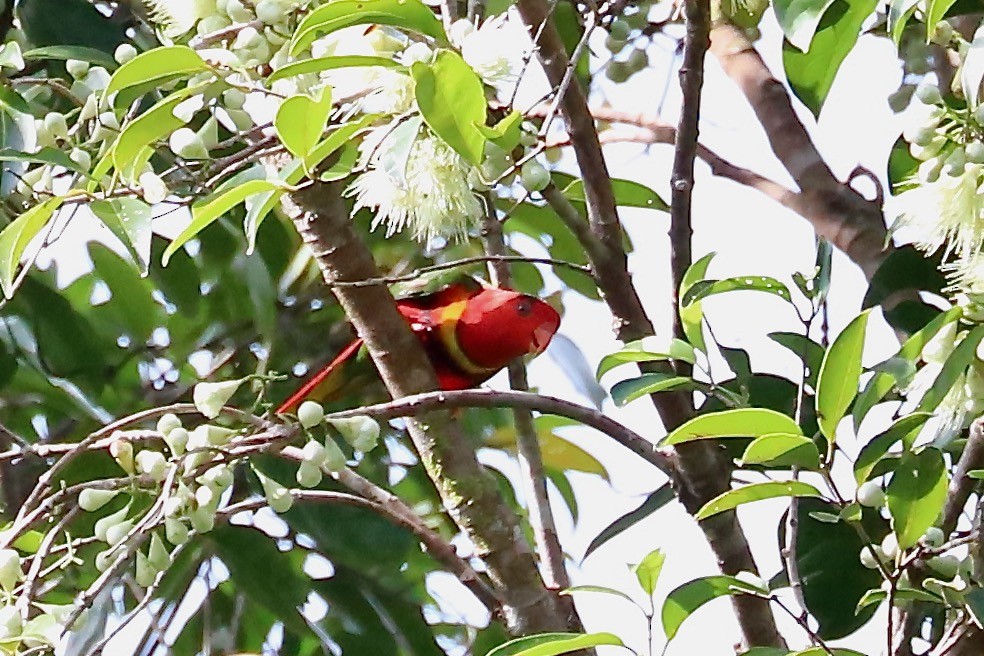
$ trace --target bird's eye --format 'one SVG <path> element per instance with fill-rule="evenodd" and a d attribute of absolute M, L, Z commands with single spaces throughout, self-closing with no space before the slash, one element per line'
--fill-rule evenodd
<path fill-rule="evenodd" d="M 516 311 L 519 316 L 523 317 L 530 316 L 532 312 L 533 308 L 531 301 L 527 299 L 524 299 L 519 301 L 516 305 Z"/>

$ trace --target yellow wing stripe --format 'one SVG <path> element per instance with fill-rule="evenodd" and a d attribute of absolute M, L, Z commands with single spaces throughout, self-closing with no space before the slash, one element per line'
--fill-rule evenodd
<path fill-rule="evenodd" d="M 441 341 L 454 365 L 465 373 L 477 375 L 487 374 L 495 371 L 499 368 L 487 368 L 476 364 L 461 350 L 456 333 L 458 322 L 466 307 L 468 300 L 462 300 L 448 305 L 441 309 L 438 315 L 438 329 L 440 333 Z"/>

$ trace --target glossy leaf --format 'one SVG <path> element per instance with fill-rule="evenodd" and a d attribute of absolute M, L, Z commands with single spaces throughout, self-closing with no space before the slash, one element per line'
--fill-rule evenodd
<path fill-rule="evenodd" d="M 825 351 L 821 345 L 806 336 L 797 333 L 785 332 L 772 332 L 767 336 L 793 353 L 804 363 L 806 380 L 810 386 L 815 388 L 825 353 Z"/>
<path fill-rule="evenodd" d="M 720 575 L 699 578 L 681 585 L 669 593 L 661 609 L 662 625 L 668 640 L 673 640 L 681 626 L 693 613 L 712 600 L 724 596 L 732 596 L 742 594 L 751 594 L 757 596 L 766 596 L 768 592 L 734 577 Z"/>
<path fill-rule="evenodd" d="M 106 98 L 118 92 L 135 87 L 143 88 L 148 85 L 158 85 L 177 78 L 190 76 L 208 70 L 209 66 L 196 51 L 187 46 L 176 45 L 151 49 L 138 55 L 123 65 L 113 74 L 105 91 Z M 118 97 L 114 104 L 121 104 Z"/>
<path fill-rule="evenodd" d="M 776 0 L 773 4 L 777 20 L 787 40 L 801 51 L 807 51 L 823 15 L 835 0 Z"/>
<path fill-rule="evenodd" d="M 661 441 L 661 445 L 668 446 L 701 439 L 736 437 L 758 437 L 769 434 L 784 433 L 795 435 L 802 435 L 800 428 L 793 419 L 776 411 L 760 408 L 742 408 L 704 414 L 688 421 L 673 431 Z"/>
<path fill-rule="evenodd" d="M 406 68 L 392 58 L 375 56 L 357 55 L 342 55 L 305 59 L 283 66 L 272 73 L 267 79 L 268 83 L 294 76 L 310 73 L 314 73 L 342 68 L 365 67 Z"/>
<path fill-rule="evenodd" d="M 680 300 L 678 309 L 681 325 L 688 342 L 700 351 L 707 351 L 703 335 L 703 311 L 699 300 L 689 304 L 684 304 L 683 300 L 691 288 L 704 278 L 711 261 L 715 254 L 709 253 L 692 264 L 685 273 L 681 281 L 677 296 Z"/>
<path fill-rule="evenodd" d="M 740 505 L 761 500 L 786 497 L 822 497 L 822 493 L 815 486 L 799 481 L 772 481 L 763 483 L 754 483 L 730 490 L 705 503 L 695 516 L 697 520 L 705 519 L 719 513 L 734 509 Z"/>
<path fill-rule="evenodd" d="M 304 163 L 305 168 L 309 169 L 308 156 L 319 142 L 327 124 L 332 105 L 332 96 L 330 87 L 323 87 L 319 92 L 318 96 L 313 98 L 305 94 L 294 95 L 284 100 L 279 107 L 273 123 L 279 138 L 288 151 Z"/>
<path fill-rule="evenodd" d="M 681 360 L 692 365 L 696 363 L 696 354 L 692 346 L 686 342 L 675 338 L 667 342 L 654 337 L 648 337 L 625 344 L 620 350 L 606 356 L 600 362 L 597 369 L 596 378 L 600 379 L 605 373 L 622 364 L 634 362 L 644 362 L 666 360 Z"/>
<path fill-rule="evenodd" d="M 853 48 L 858 38 L 863 23 L 876 7 L 878 0 L 834 0 L 828 9 L 824 12 L 807 52 L 802 52 L 787 42 L 783 47 L 783 63 L 787 78 L 795 94 L 812 112 L 814 116 L 818 116 L 842 62 Z"/>
<path fill-rule="evenodd" d="M 562 590 L 559 594 L 568 595 L 580 592 L 587 592 L 605 594 L 618 597 L 635 605 L 635 601 L 628 595 L 618 590 L 602 586 L 592 585 L 578 585 Z"/>
<path fill-rule="evenodd" d="M 951 7 L 955 4 L 956 0 L 927 0 L 927 7 L 925 20 L 927 32 L 926 33 L 926 42 L 928 43 L 932 37 L 937 24 L 941 21 Z"/>
<path fill-rule="evenodd" d="M 984 337 L 984 325 L 976 325 L 964 338 L 947 358 L 940 372 L 928 390 L 920 401 L 917 410 L 927 412 L 934 412 L 939 406 L 946 395 L 961 378 L 970 364 L 975 361 L 977 347 Z"/>
<path fill-rule="evenodd" d="M 578 634 L 574 633 L 546 633 L 519 638 L 508 642 L 488 652 L 487 656 L 553 656 L 605 645 L 625 647 L 622 642 L 616 635 L 608 633 Z"/>
<path fill-rule="evenodd" d="M 647 518 L 676 498 L 675 492 L 669 484 L 665 483 L 659 488 L 648 495 L 642 504 L 613 521 L 594 537 L 585 552 L 584 559 L 610 540 Z"/>
<path fill-rule="evenodd" d="M 318 37 L 349 26 L 370 24 L 381 25 L 389 25 L 432 37 L 443 44 L 447 41 L 442 24 L 430 8 L 418 0 L 336 0 L 312 10 L 301 22 L 296 30 L 290 46 L 290 55 L 296 55 L 305 49 Z"/>
<path fill-rule="evenodd" d="M 53 45 L 26 50 L 23 54 L 24 60 L 74 60 L 85 61 L 105 68 L 109 71 L 115 71 L 119 65 L 113 57 L 101 50 L 84 46 L 72 45 Z"/>
<path fill-rule="evenodd" d="M 663 198 L 648 186 L 632 180 L 613 178 L 612 183 L 612 189 L 617 206 L 650 209 L 668 212 L 670 207 Z M 585 202 L 584 182 L 580 179 L 573 179 L 563 190 L 563 195 L 570 200 L 579 203 Z"/>
<path fill-rule="evenodd" d="M 791 296 L 787 287 L 779 281 L 773 278 L 765 276 L 744 276 L 718 280 L 701 281 L 691 286 L 682 302 L 685 306 L 713 295 L 736 291 L 757 291 L 775 295 L 787 301 L 791 301 Z"/>
<path fill-rule="evenodd" d="M 0 149 L 0 161 L 15 161 L 20 162 L 46 164 L 61 167 L 79 174 L 87 175 L 87 171 L 83 170 L 77 163 L 70 159 L 64 151 L 50 147 L 45 147 L 35 152 L 29 153 L 7 148 Z"/>
<path fill-rule="evenodd" d="M 948 480 L 948 475 L 943 455 L 938 449 L 927 448 L 919 453 L 909 453 L 904 455 L 886 490 L 889 511 L 892 518 L 892 527 L 897 536 L 900 549 L 907 549 L 915 545 L 929 527 L 935 523 L 946 499 Z"/>
<path fill-rule="evenodd" d="M 819 374 L 815 402 L 818 420 L 821 431 L 831 444 L 836 440 L 836 427 L 847 411 L 858 392 L 859 381 L 862 370 L 861 356 L 863 351 L 868 315 L 867 310 L 853 320 L 836 338 L 825 355 Z"/>
<path fill-rule="evenodd" d="M 896 443 L 903 442 L 907 449 L 914 440 L 920 429 L 933 414 L 924 412 L 916 412 L 902 417 L 895 421 L 889 428 L 873 438 L 861 448 L 854 465 L 855 480 L 859 485 L 868 479 L 878 463 Z"/>
<path fill-rule="evenodd" d="M 115 199 L 92 201 L 88 207 L 92 212 L 125 246 L 143 276 L 147 274 L 151 253 L 153 211 L 150 205 L 136 198 L 113 198 Z"/>
<path fill-rule="evenodd" d="M 429 65 L 418 62 L 412 66 L 411 72 L 415 82 L 415 97 L 422 116 L 430 129 L 468 162 L 476 166 L 481 165 L 486 139 L 477 126 L 485 124 L 487 107 L 482 81 L 460 55 L 453 51 L 443 50 L 437 56 L 433 64 Z"/>
<path fill-rule="evenodd" d="M 666 557 L 662 551 L 658 549 L 646 555 L 641 562 L 633 567 L 632 570 L 643 590 L 649 596 L 653 595 L 661 573 Z"/>
<path fill-rule="evenodd" d="M 251 180 L 228 190 L 213 197 L 204 203 L 196 204 L 192 209 L 192 219 L 190 223 L 169 245 L 163 254 L 162 263 L 166 267 L 172 255 L 189 240 L 199 234 L 202 230 L 238 204 L 243 202 L 252 195 L 283 188 L 284 184 L 278 181 L 262 180 Z"/>
<path fill-rule="evenodd" d="M 863 391 L 856 399 L 853 410 L 854 424 L 856 430 L 866 415 L 893 387 L 907 382 L 891 371 L 879 365 L 875 367 L 876 373 L 867 383 Z M 926 343 L 944 327 L 962 316 L 962 308 L 955 307 L 941 314 L 919 331 L 909 337 L 900 349 L 893 357 L 908 361 L 915 362 Z"/>
<path fill-rule="evenodd" d="M 795 466 L 802 469 L 811 470 L 817 469 L 820 464 L 820 454 L 814 442 L 804 436 L 785 433 L 774 433 L 760 436 L 750 443 L 741 457 L 742 465 L 757 464 L 764 465 L 771 468 L 779 467 L 786 468 Z"/>
<path fill-rule="evenodd" d="M 47 224 L 64 199 L 60 197 L 54 197 L 36 205 L 23 213 L 0 231 L 0 284 L 5 298 L 12 298 L 14 290 L 13 286 L 21 259 L 28 246 L 31 242 Z"/>
<path fill-rule="evenodd" d="M 900 588 L 895 590 L 894 597 L 896 601 L 918 601 L 943 604 L 944 602 L 942 598 L 924 590 L 919 590 L 908 588 Z M 857 610 L 859 611 L 869 606 L 877 605 L 888 599 L 888 592 L 881 589 L 873 589 L 868 591 L 857 604 Z"/>
<path fill-rule="evenodd" d="M 691 389 L 698 389 L 704 385 L 692 378 L 657 372 L 658 373 L 645 373 L 638 377 L 621 381 L 613 386 L 611 390 L 611 396 L 616 405 L 621 407 L 643 396 L 671 390 Z"/>

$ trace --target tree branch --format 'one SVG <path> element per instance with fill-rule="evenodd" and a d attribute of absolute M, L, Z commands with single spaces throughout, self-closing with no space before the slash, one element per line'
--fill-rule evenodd
<path fill-rule="evenodd" d="M 782 84 L 772 76 L 759 55 L 740 29 L 722 22 L 711 29 L 711 48 L 724 70 L 738 86 L 746 97 L 765 131 L 773 151 L 796 182 L 803 197 L 804 216 L 811 216 L 816 233 L 829 241 L 850 257 L 864 272 L 869 280 L 888 253 L 884 248 L 887 233 L 881 207 L 877 203 L 867 200 L 851 187 L 837 180 L 817 150 L 809 135 L 794 113 L 789 96 Z"/>
<path fill-rule="evenodd" d="M 568 617 L 540 580 L 530 549 L 518 527 L 518 518 L 503 501 L 493 478 L 479 463 L 456 423 L 446 412 L 429 412 L 407 422 L 407 430 L 422 462 L 452 518 L 476 546 L 503 601 L 503 610 L 509 630 L 517 634 L 568 629 Z M 437 389 L 438 383 L 431 364 L 384 286 L 336 287 L 332 289 L 368 351 L 392 397 L 397 398 Z M 337 281 L 356 281 L 380 276 L 366 244 L 354 232 L 338 184 L 313 184 L 286 199 L 286 208 L 303 240 L 308 244 L 329 287 Z"/>

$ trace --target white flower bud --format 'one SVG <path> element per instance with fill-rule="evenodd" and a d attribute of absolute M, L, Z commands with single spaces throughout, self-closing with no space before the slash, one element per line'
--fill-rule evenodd
<path fill-rule="evenodd" d="M 930 83 L 923 83 L 915 90 L 915 97 L 921 102 L 925 104 L 939 104 L 942 100 L 941 94 L 938 87 Z"/>
<path fill-rule="evenodd" d="M 101 541 L 107 541 L 108 532 L 110 528 L 125 521 L 130 508 L 129 504 L 118 511 L 100 519 L 94 524 L 94 536 Z"/>
<path fill-rule="evenodd" d="M 329 471 L 334 472 L 338 472 L 346 468 L 347 460 L 345 455 L 335 441 L 330 436 L 325 441 L 326 453 L 326 458 L 323 467 Z"/>
<path fill-rule="evenodd" d="M 170 496 L 164 501 L 163 510 L 165 517 L 175 517 L 181 514 L 185 506 L 185 500 L 177 496 Z"/>
<path fill-rule="evenodd" d="M 984 164 L 984 142 L 978 141 L 969 142 L 965 147 L 965 152 L 968 163 L 969 162 L 977 164 Z"/>
<path fill-rule="evenodd" d="M 292 506 L 293 500 L 288 489 L 273 479 L 259 472 L 254 470 L 261 483 L 267 502 L 271 509 L 278 513 L 286 512 Z"/>
<path fill-rule="evenodd" d="M 132 44 L 128 43 L 122 43 L 115 49 L 113 56 L 117 63 L 124 64 L 136 57 L 138 52 Z"/>
<path fill-rule="evenodd" d="M 246 97 L 245 93 L 240 90 L 235 88 L 231 88 L 222 93 L 222 101 L 224 106 L 229 109 L 237 110 L 241 109 L 245 103 Z"/>
<path fill-rule="evenodd" d="M 234 476 L 232 470 L 228 465 L 222 464 L 209 469 L 198 479 L 200 483 L 220 492 L 230 487 L 234 481 Z"/>
<path fill-rule="evenodd" d="M 119 490 L 105 490 L 86 488 L 79 493 L 78 504 L 84 511 L 93 512 L 103 507 L 119 494 Z"/>
<path fill-rule="evenodd" d="M 175 117 L 185 123 L 189 122 L 193 119 L 195 114 L 204 108 L 205 100 L 203 94 L 196 94 L 180 102 L 173 108 L 172 113 Z"/>
<path fill-rule="evenodd" d="M 173 545 L 178 546 L 187 542 L 189 535 L 189 528 L 179 519 L 170 517 L 165 519 L 165 537 Z"/>
<path fill-rule="evenodd" d="M 9 41 L 0 46 L 0 67 L 16 70 L 23 70 L 25 67 L 25 63 L 19 43 L 15 41 Z"/>
<path fill-rule="evenodd" d="M 204 508 L 211 507 L 213 503 L 219 501 L 210 486 L 202 485 L 195 490 L 195 498 L 198 506 Z"/>
<path fill-rule="evenodd" d="M 885 505 L 886 499 L 885 493 L 879 484 L 873 481 L 868 481 L 859 486 L 857 493 L 857 500 L 860 505 L 872 508 L 879 508 Z"/>
<path fill-rule="evenodd" d="M 65 64 L 67 72 L 74 78 L 77 80 L 83 78 L 89 70 L 90 66 L 89 62 L 78 60 L 68 59 Z"/>
<path fill-rule="evenodd" d="M 402 54 L 400 60 L 403 65 L 410 66 L 415 63 L 429 63 L 433 57 L 433 50 L 423 42 L 413 42 Z"/>
<path fill-rule="evenodd" d="M 884 554 L 879 546 L 875 545 L 873 549 L 878 556 L 872 554 L 872 550 L 867 547 L 862 547 L 860 554 L 860 561 L 863 566 L 868 569 L 877 569 L 879 566 L 879 560 L 884 560 Z"/>
<path fill-rule="evenodd" d="M 244 379 L 209 383 L 204 382 L 196 384 L 193 391 L 193 401 L 197 409 L 206 417 L 210 419 L 217 417 L 223 407 L 239 388 Z"/>
<path fill-rule="evenodd" d="M 231 49 L 236 50 L 245 50 L 255 48 L 263 38 L 260 32 L 252 26 L 248 26 L 239 31 Z"/>
<path fill-rule="evenodd" d="M 204 36 L 218 31 L 230 26 L 232 23 L 226 16 L 216 15 L 205 16 L 197 25 L 196 30 L 197 34 Z"/>
<path fill-rule="evenodd" d="M 378 423 L 369 416 L 357 416 L 344 419 L 332 419 L 328 421 L 352 447 L 364 451 L 363 447 L 369 445 L 375 445 L 380 433 L 380 428 Z"/>
<path fill-rule="evenodd" d="M 128 439 L 122 438 L 118 438 L 110 444 L 109 450 L 111 455 L 125 472 L 129 474 L 134 474 L 133 449 L 132 444 Z"/>
<path fill-rule="evenodd" d="M 91 156 L 87 151 L 77 148 L 73 148 L 69 154 L 69 158 L 79 166 L 82 170 L 90 170 L 92 162 Z"/>
<path fill-rule="evenodd" d="M 2 549 L 0 552 L 0 588 L 7 592 L 11 592 L 22 577 L 22 572 L 19 553 L 13 549 Z"/>
<path fill-rule="evenodd" d="M 475 32 L 475 28 L 471 21 L 464 19 L 459 19 L 452 24 L 448 32 L 448 36 L 452 43 L 459 47 L 464 42 L 465 38 Z"/>
<path fill-rule="evenodd" d="M 927 561 L 927 565 L 937 573 L 939 574 L 942 579 L 949 580 L 954 578 L 960 569 L 961 561 L 957 556 L 947 554 L 933 557 Z"/>
<path fill-rule="evenodd" d="M 890 560 L 894 560 L 899 554 L 899 547 L 897 537 L 894 532 L 889 532 L 882 541 L 881 548 L 886 557 Z"/>
<path fill-rule="evenodd" d="M 184 454 L 189 440 L 189 432 L 184 428 L 180 426 L 164 434 L 164 439 L 170 450 L 172 455 L 179 456 Z"/>
<path fill-rule="evenodd" d="M 159 571 L 165 570 L 170 564 L 170 554 L 157 532 L 153 533 L 148 551 L 148 559 L 151 565 Z"/>
<path fill-rule="evenodd" d="M 302 427 L 308 429 L 320 423 L 324 417 L 324 409 L 319 403 L 309 400 L 301 403 L 297 412 L 298 419 Z"/>
<path fill-rule="evenodd" d="M 94 118 L 98 115 L 98 100 L 95 95 L 88 95 L 84 100 L 84 104 L 80 112 L 78 119 L 80 122 L 90 120 Z"/>
<path fill-rule="evenodd" d="M 540 191 L 544 189 L 549 185 L 551 180 L 550 173 L 538 162 L 534 159 L 524 163 L 521 169 L 521 183 L 528 191 Z"/>
<path fill-rule="evenodd" d="M 169 146 L 173 153 L 181 158 L 189 160 L 208 159 L 208 151 L 196 133 L 188 127 L 182 127 L 171 134 L 169 138 Z"/>
<path fill-rule="evenodd" d="M 138 550 L 136 554 L 135 571 L 135 582 L 140 586 L 144 588 L 151 587 L 159 572 L 150 562 L 143 552 Z"/>
<path fill-rule="evenodd" d="M 59 140 L 63 140 L 68 138 L 68 128 L 65 115 L 57 112 L 50 112 L 44 116 L 44 124 L 45 128 L 52 138 Z"/>
<path fill-rule="evenodd" d="M 212 530 L 215 524 L 215 515 L 214 510 L 205 507 L 201 507 L 188 513 L 188 517 L 194 530 L 199 533 L 206 533 Z"/>
<path fill-rule="evenodd" d="M 327 452 L 325 446 L 314 440 L 309 440 L 302 449 L 302 454 L 303 462 L 319 467 L 324 463 L 327 456 Z"/>
<path fill-rule="evenodd" d="M 253 13 L 248 9 L 244 5 L 240 0 L 229 0 L 225 10 L 227 15 L 233 22 L 244 23 L 251 22 L 254 18 Z"/>
<path fill-rule="evenodd" d="M 141 174 L 138 179 L 141 189 L 141 195 L 146 203 L 153 205 L 163 202 L 167 198 L 169 191 L 163 180 L 155 173 L 149 171 Z"/>
<path fill-rule="evenodd" d="M 14 605 L 8 605 L 4 606 L 0 606 L 0 640 L 5 640 L 15 638 L 21 635 L 23 628 L 23 622 L 18 608 Z"/>
<path fill-rule="evenodd" d="M 323 476 L 320 467 L 309 462 L 304 461 L 299 466 L 296 475 L 296 479 L 299 485 L 303 487 L 310 488 L 318 485 L 321 481 Z"/>
<path fill-rule="evenodd" d="M 144 449 L 137 453 L 135 460 L 137 471 L 148 475 L 157 482 L 163 481 L 166 476 L 168 465 L 165 456 L 160 452 L 148 449 Z"/>
<path fill-rule="evenodd" d="M 109 526 L 106 530 L 106 542 L 111 546 L 115 546 L 124 540 L 129 532 L 134 528 L 134 521 L 127 520 Z"/>
<path fill-rule="evenodd" d="M 276 25 L 282 23 L 287 17 L 290 9 L 285 3 L 278 0 L 260 0 L 255 6 L 256 15 L 259 20 L 269 25 Z"/>

